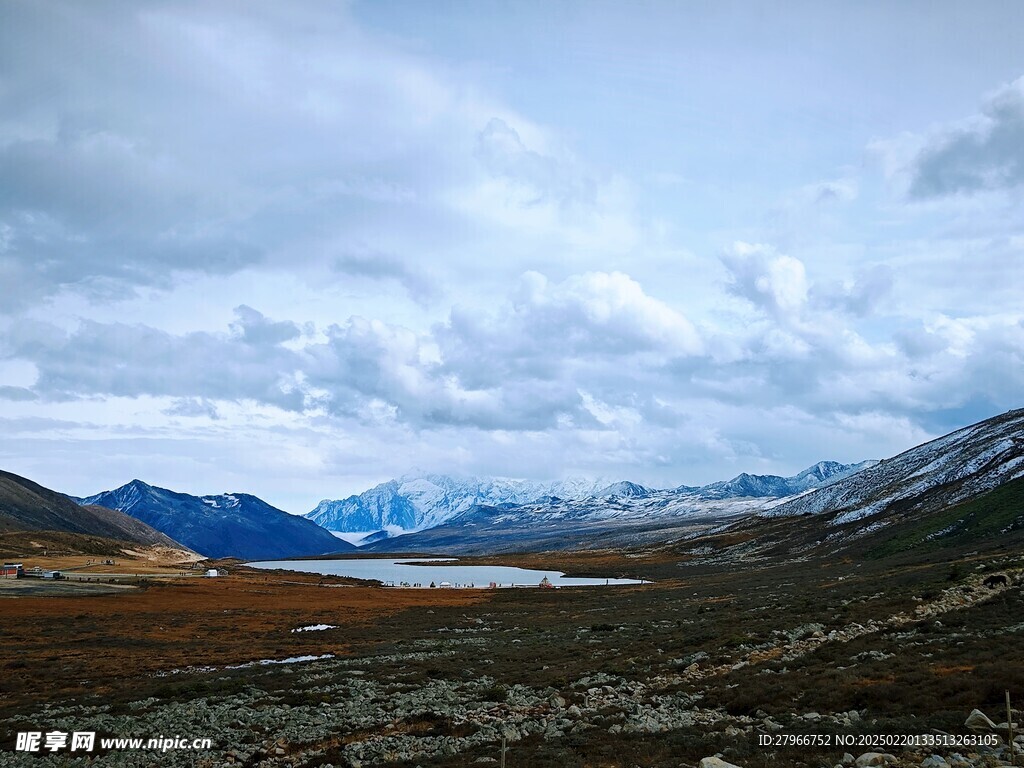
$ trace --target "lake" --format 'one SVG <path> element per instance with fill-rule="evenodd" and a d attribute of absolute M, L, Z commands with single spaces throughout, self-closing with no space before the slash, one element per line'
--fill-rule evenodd
<path fill-rule="evenodd" d="M 641 580 L 608 578 L 572 578 L 557 570 L 533 570 L 507 566 L 481 565 L 457 565 L 455 558 L 425 558 L 375 559 L 290 560 L 266 561 L 247 563 L 252 567 L 266 569 L 284 569 L 301 572 L 350 577 L 378 581 L 389 586 L 413 586 L 428 587 L 432 582 L 438 586 L 487 588 L 492 582 L 501 587 L 525 586 L 536 587 L 545 576 L 555 587 L 629 585 L 649 583 Z"/>

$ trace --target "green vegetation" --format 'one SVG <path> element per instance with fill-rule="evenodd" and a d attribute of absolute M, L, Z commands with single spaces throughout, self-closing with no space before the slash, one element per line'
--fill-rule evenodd
<path fill-rule="evenodd" d="M 912 550 L 926 551 L 960 545 L 969 546 L 982 541 L 994 539 L 1015 532 L 1024 531 L 1024 478 L 1019 478 L 997 488 L 983 496 L 936 513 L 929 513 L 923 520 L 899 525 L 894 535 L 868 551 L 868 556 L 877 559 Z"/>

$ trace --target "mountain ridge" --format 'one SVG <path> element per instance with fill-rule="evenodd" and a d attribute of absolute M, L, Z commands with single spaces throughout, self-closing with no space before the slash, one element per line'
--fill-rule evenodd
<path fill-rule="evenodd" d="M 14 473 L 0 471 L 0 532 L 49 531 L 90 535 L 148 545 L 157 545 L 175 548 L 184 548 L 181 543 L 141 521 L 120 511 L 100 505 L 80 505 L 67 496 Z"/>
<path fill-rule="evenodd" d="M 832 461 L 821 461 L 791 477 L 741 474 L 728 481 L 720 481 L 699 487 L 681 486 L 670 489 L 656 489 L 629 481 L 613 482 L 575 478 L 547 483 L 501 478 L 460 478 L 437 474 L 407 476 L 382 483 L 361 493 L 337 500 L 325 499 L 304 516 L 327 529 L 343 533 L 388 531 L 393 534 L 416 532 L 446 524 L 474 507 L 500 507 L 504 505 L 557 504 L 588 499 L 645 498 L 685 498 L 691 501 L 754 497 L 781 497 L 794 495 L 847 476 L 875 462 L 868 461 L 848 465 Z"/>
<path fill-rule="evenodd" d="M 245 559 L 271 559 L 349 552 L 353 547 L 307 519 L 287 513 L 250 494 L 240 493 L 197 496 L 157 487 L 136 479 L 118 488 L 75 500 L 82 505 L 98 503 L 113 508 L 142 521 L 207 557 L 239 557 Z"/>

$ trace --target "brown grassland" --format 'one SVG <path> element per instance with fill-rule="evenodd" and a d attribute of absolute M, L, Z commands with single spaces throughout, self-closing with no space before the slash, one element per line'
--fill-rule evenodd
<path fill-rule="evenodd" d="M 17 729 L 38 721 L 46 705 L 113 707 L 114 712 L 194 701 L 230 701 L 238 692 L 260 690 L 270 706 L 314 712 L 337 701 L 339 686 L 354 685 L 346 660 L 367 660 L 359 684 L 400 693 L 444 681 L 455 690 L 471 690 L 488 712 L 512 715 L 517 695 L 531 691 L 583 707 L 586 726 L 554 738 L 524 732 L 509 751 L 508 766 L 687 766 L 716 751 L 747 767 L 833 764 L 844 750 L 804 748 L 764 750 L 752 738 L 767 717 L 790 732 L 906 733 L 962 732 L 964 717 L 976 706 L 998 719 L 1006 688 L 1024 700 L 1024 600 L 1019 586 L 989 593 L 976 586 L 987 573 L 1018 573 L 1024 564 L 1016 541 L 979 551 L 933 551 L 876 559 L 849 556 L 796 559 L 696 559 L 670 546 L 644 553 L 564 553 L 492 558 L 513 565 L 553 567 L 578 575 L 643 577 L 656 583 L 636 587 L 545 590 L 389 590 L 335 578 L 253 570 L 232 562 L 225 578 L 180 577 L 171 565 L 160 578 L 144 560 L 129 592 L 0 598 L 4 635 L 0 648 L 0 745 L 8 745 Z M 349 765 L 345 747 L 354 740 L 394 734 L 466 736 L 475 727 L 439 712 L 434 716 L 392 713 L 370 728 L 338 723 L 331 739 L 310 736 L 312 746 L 285 745 L 291 766 Z M 715 714 L 715 726 L 680 723 L 653 734 L 617 727 L 675 695 Z M 467 766 L 496 752 L 479 744 L 453 754 L 372 760 L 363 765 Z M 248 662 L 327 653 L 336 658 L 303 666 L 228 668 Z M 252 733 L 249 753 L 240 748 L 239 764 L 257 765 L 273 735 Z M 941 605 L 952 588 L 968 596 L 961 604 L 916 619 L 918 606 Z M 877 630 L 831 642 L 829 632 L 875 623 Z M 622 688 L 587 694 L 587 681 L 596 675 Z M 292 628 L 321 623 L 338 627 L 329 631 L 294 633 Z M 838 716 L 856 709 L 854 723 Z M 638 685 L 628 702 L 619 694 Z M 486 687 L 470 688 L 486 675 Z M 525 716 L 542 716 L 535 705 Z"/>

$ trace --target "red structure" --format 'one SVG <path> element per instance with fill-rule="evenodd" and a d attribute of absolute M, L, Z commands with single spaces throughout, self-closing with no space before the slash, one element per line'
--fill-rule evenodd
<path fill-rule="evenodd" d="M 19 563 L 4 563 L 0 568 L 0 578 L 21 578 L 24 574 L 23 564 Z"/>

